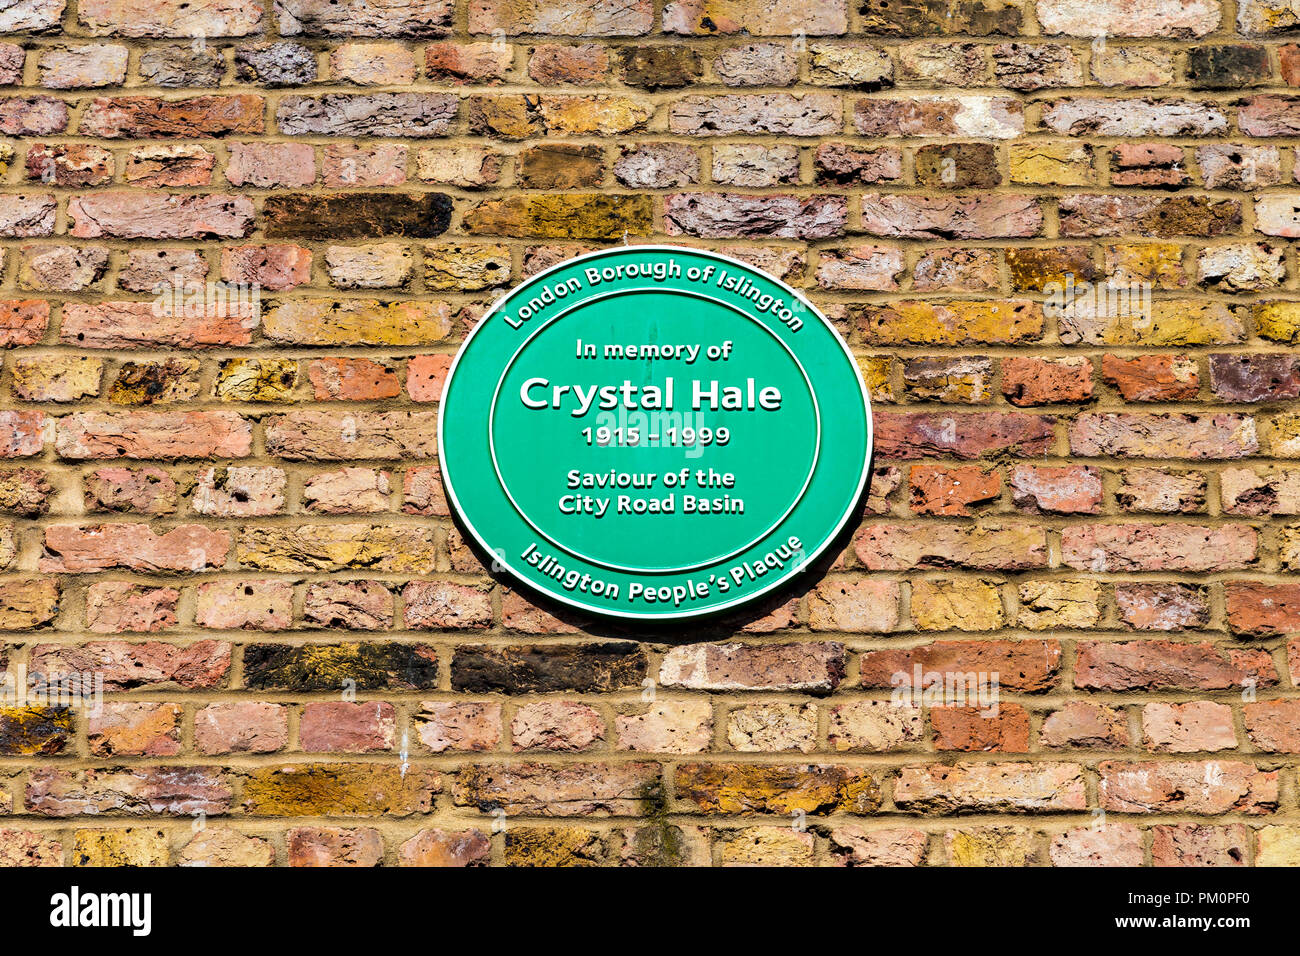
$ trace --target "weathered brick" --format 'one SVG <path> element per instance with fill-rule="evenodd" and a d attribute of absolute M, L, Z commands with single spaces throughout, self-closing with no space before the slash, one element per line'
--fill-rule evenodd
<path fill-rule="evenodd" d="M 1157 752 L 1185 753 L 1233 749 L 1237 744 L 1231 706 L 1207 701 L 1194 701 L 1182 704 L 1154 703 L 1145 705 L 1142 711 L 1142 722 L 1144 739 L 1147 749 Z"/>
<path fill-rule="evenodd" d="M 854 550 L 858 560 L 872 571 L 962 567 L 985 570 L 997 569 L 1020 570 L 1047 566 L 1047 544 L 1044 529 L 1030 525 L 1013 525 L 1001 527 L 969 527 L 953 525 L 898 525 L 868 524 L 854 536 Z"/>
<path fill-rule="evenodd" d="M 144 827 L 129 827 L 96 830 L 82 829 L 75 830 L 70 858 L 75 866 L 105 867 L 109 866 L 158 867 L 166 865 L 169 859 L 168 835 L 163 830 Z"/>
<path fill-rule="evenodd" d="M 222 566 L 229 552 L 231 535 L 227 531 L 210 529 L 201 525 L 181 525 L 158 534 L 146 525 L 132 524 L 109 524 L 99 526 L 53 525 L 44 530 L 44 553 L 39 562 L 41 571 L 80 573 L 96 572 L 119 568 L 141 571 L 198 571 Z"/>
<path fill-rule="evenodd" d="M 1242 524 L 1226 524 L 1215 527 L 1180 524 L 1103 524 L 1075 525 L 1063 530 L 1061 538 L 1062 563 L 1072 568 L 1097 572 L 1179 570 L 1189 571 L 1234 570 L 1250 567 L 1257 560 L 1258 538 L 1255 529 Z"/>
<path fill-rule="evenodd" d="M 863 828 L 852 825 L 842 825 L 831 829 L 829 836 L 829 851 L 839 866 L 919 866 L 924 859 L 927 841 L 926 834 L 922 831 L 910 828 L 868 831 Z"/>
<path fill-rule="evenodd" d="M 976 459 L 992 454 L 1007 454 L 1025 457 L 1037 457 L 1049 452 L 1056 443 L 1051 416 L 1014 413 L 971 413 L 956 415 L 909 412 L 875 412 L 875 439 L 877 455 L 887 458 L 909 459 L 952 456 L 964 459 Z"/>
<path fill-rule="evenodd" d="M 1044 690 L 1056 684 L 1060 666 L 1061 649 L 1057 641 L 939 641 L 909 649 L 895 649 L 865 652 L 860 658 L 863 687 L 880 688 L 898 687 L 894 675 L 901 674 L 910 681 L 914 673 L 927 674 L 932 672 L 944 675 L 963 673 L 999 673 L 1000 687 L 1031 692 Z"/>
<path fill-rule="evenodd" d="M 1259 770 L 1252 764 L 1235 761 L 1173 761 L 1138 763 L 1107 761 L 1099 765 L 1100 779 L 1098 791 L 1102 809 L 1120 812 L 1177 812 L 1197 814 L 1218 814 L 1235 811 L 1251 814 L 1267 813 L 1276 808 L 1278 796 L 1278 773 Z"/>
<path fill-rule="evenodd" d="M 875 633 L 888 633 L 898 625 L 900 585 L 893 581 L 872 580 L 856 581 L 832 578 L 819 583 L 809 598 L 809 628 L 814 631 L 841 631 Z"/>
<path fill-rule="evenodd" d="M 953 302 L 942 304 L 904 300 L 880 307 L 863 310 L 861 324 L 872 344 L 927 344 L 950 345 L 997 343 L 1017 344 L 1038 339 L 1044 330 L 1044 314 L 1038 304 L 1024 300 Z"/>
<path fill-rule="evenodd" d="M 258 766 L 249 773 L 244 782 L 242 807 L 245 813 L 254 816 L 316 816 L 367 817 L 376 803 L 382 803 L 387 814 L 398 818 L 429 812 L 434 795 L 442 790 L 442 777 L 434 770 L 363 763 L 314 763 L 297 766 Z"/>
<path fill-rule="evenodd" d="M 1126 747 L 1130 741 L 1125 710 L 1081 701 L 1072 701 L 1063 707 L 1048 714 L 1041 725 L 1040 738 L 1042 745 L 1051 748 L 1091 748 L 1111 750 Z"/>
<path fill-rule="evenodd" d="M 126 769 L 90 769 L 79 771 L 52 769 L 37 769 L 30 773 L 25 795 L 25 806 L 29 811 L 42 816 L 60 818 L 87 814 L 128 815 L 152 814 L 156 815 L 187 816 L 200 812 L 217 816 L 228 811 L 234 794 L 229 779 L 216 767 L 169 766 L 137 766 Z"/>
<path fill-rule="evenodd" d="M 1128 626 L 1137 630 L 1169 631 L 1200 628 L 1209 623 L 1210 613 L 1208 595 L 1205 588 L 1191 584 L 1163 583 L 1124 583 L 1116 585 L 1115 597 L 1120 619 Z"/>
<path fill-rule="evenodd" d="M 1229 627 L 1236 633 L 1251 636 L 1275 636 L 1300 629 L 1300 586 L 1292 584 L 1271 584 L 1233 581 L 1224 586 Z"/>
<path fill-rule="evenodd" d="M 1078 0 L 1038 0 L 1036 6 L 1038 18 L 1045 33 L 1087 37 L 1100 35 L 1140 37 L 1166 37 L 1187 38 L 1203 36 L 1215 30 L 1220 24 L 1222 13 L 1218 0 L 1196 0 L 1186 3 L 1163 0 L 1104 0 L 1100 2 L 1082 2 Z"/>
<path fill-rule="evenodd" d="M 703 813 L 772 813 L 787 814 L 798 811 L 815 814 L 843 811 L 854 813 L 871 813 L 879 808 L 881 799 L 879 783 L 868 771 L 833 765 L 770 765 L 703 763 L 682 763 L 675 769 L 674 784 L 678 801 Z"/>
<path fill-rule="evenodd" d="M 1061 628 L 1088 628 L 1096 626 L 1102 615 L 1102 590 L 1099 584 L 1089 581 L 1050 580 L 1024 582 L 1019 587 L 1020 610 L 1019 624 L 1032 630 L 1055 630 Z"/>
<path fill-rule="evenodd" d="M 1202 236 L 1218 236 L 1235 230 L 1241 220 L 1240 203 L 1235 200 L 1217 201 L 1193 197 L 1152 198 L 1133 196 L 1112 196 L 1083 195 L 1063 200 L 1060 206 L 1062 236 L 1107 236 L 1133 234 L 1146 237 L 1165 238 L 1191 234 Z"/>
<path fill-rule="evenodd" d="M 1031 197 L 1014 195 L 978 196 L 970 198 L 953 198 L 888 194 L 864 194 L 861 203 L 862 228 L 868 235 L 933 240 L 964 240 L 1037 236 L 1042 229 L 1043 219 L 1037 200 Z"/>
<path fill-rule="evenodd" d="M 905 811 L 1019 812 L 1081 810 L 1086 806 L 1085 786 L 1081 767 L 1076 763 L 994 763 L 942 765 L 903 768 L 894 788 L 894 802 Z"/>
<path fill-rule="evenodd" d="M 1258 450 L 1255 422 L 1250 416 L 1230 413 L 1210 414 L 1171 413 L 1167 414 L 1106 413 L 1080 415 L 1070 428 L 1070 446 L 1073 453 L 1086 456 L 1114 456 L 1128 458 L 1148 458 L 1229 459 L 1248 456 Z"/>
<path fill-rule="evenodd" d="M 1058 835 L 1053 839 L 1050 851 L 1050 858 L 1054 866 L 1108 866 L 1139 867 L 1145 864 L 1142 831 L 1131 823 L 1110 823 L 1102 827 L 1079 827 Z"/>
<path fill-rule="evenodd" d="M 199 641 L 183 646 L 159 642 L 131 643 L 120 641 L 98 641 L 80 645 L 38 645 L 32 649 L 30 670 L 34 673 L 67 674 L 91 671 L 102 675 L 105 691 L 172 685 L 190 688 L 216 687 L 225 681 L 231 662 L 230 644 L 216 641 Z"/>
<path fill-rule="evenodd" d="M 181 751 L 181 728 L 182 708 L 176 704 L 128 703 L 109 703 L 104 705 L 103 713 L 88 720 L 87 726 L 88 740 L 91 752 L 98 756 L 130 755 L 151 756 L 174 756 Z"/>
<path fill-rule="evenodd" d="M 443 234 L 449 228 L 453 204 L 450 197 L 442 193 L 428 192 L 411 195 L 384 193 L 351 192 L 347 193 L 313 194 L 294 193 L 270 195 L 263 203 L 264 235 L 270 238 L 332 239 L 389 238 L 404 236 L 416 238 L 433 238 Z"/>
<path fill-rule="evenodd" d="M 1106 690 L 1161 689 L 1214 690 L 1239 687 L 1246 683 L 1272 684 L 1276 679 L 1273 663 L 1267 653 L 1229 650 L 1226 655 L 1209 642 L 1192 644 L 1162 641 L 1084 643 L 1079 646 L 1075 672 L 1075 684 L 1080 688 Z"/>
<path fill-rule="evenodd" d="M 1021 510 L 1032 513 L 1093 514 L 1100 512 L 1103 495 L 1101 476 L 1097 469 L 1087 466 L 1049 466 L 1015 465 L 1009 476 L 1013 503 Z"/>
<path fill-rule="evenodd" d="M 404 866 L 437 867 L 458 867 L 483 866 L 489 862 L 490 844 L 488 836 L 479 830 L 451 831 L 431 829 L 421 831 L 399 847 L 399 862 Z"/>
<path fill-rule="evenodd" d="M 750 690 L 793 691 L 816 694 L 831 693 L 845 677 L 846 653 L 844 645 L 836 642 L 775 645 L 717 644 L 686 645 L 672 649 L 665 657 L 660 669 L 659 680 L 664 686 L 700 690 Z"/>
<path fill-rule="evenodd" d="M 1152 826 L 1151 857 L 1154 866 L 1243 866 L 1247 859 L 1247 845 L 1251 831 L 1243 825 L 1235 824 L 1221 827 L 1203 826 L 1194 824 Z"/>
<path fill-rule="evenodd" d="M 105 582 L 90 585 L 85 600 L 86 625 L 89 630 L 96 633 L 153 632 L 167 629 L 177 623 L 178 590 L 171 588 L 154 588 L 123 582 Z"/>
<path fill-rule="evenodd" d="M 484 811 L 498 808 L 508 815 L 551 816 L 636 816 L 644 813 L 653 791 L 660 783 L 661 767 L 652 763 L 585 764 L 550 765 L 535 763 L 515 763 L 510 765 L 484 764 L 463 766 L 457 774 L 452 791 L 453 802 L 458 806 L 476 807 Z"/>
<path fill-rule="evenodd" d="M 572 645 L 516 645 L 503 647 L 462 645 L 457 648 L 451 664 L 451 679 L 454 690 L 475 693 L 495 692 L 522 693 L 569 691 L 594 693 L 639 686 L 646 674 L 647 660 L 645 650 L 630 641 Z"/>

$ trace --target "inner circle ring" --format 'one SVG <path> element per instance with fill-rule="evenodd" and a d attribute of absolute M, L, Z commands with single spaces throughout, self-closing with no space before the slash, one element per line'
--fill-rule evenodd
<path fill-rule="evenodd" d="M 652 286 L 628 288 L 600 294 L 574 304 L 549 317 L 521 343 L 506 364 L 494 390 L 488 417 L 488 442 L 494 471 L 499 485 L 518 515 L 535 531 L 553 545 L 574 556 L 597 566 L 616 571 L 652 574 L 676 574 L 709 567 L 752 548 L 754 543 L 764 539 L 783 523 L 801 502 L 815 474 L 821 451 L 822 425 L 820 405 L 807 371 L 792 350 L 762 322 L 733 304 L 692 290 L 677 290 L 675 294 L 698 298 L 732 310 L 764 331 L 783 349 L 800 372 L 813 405 L 815 434 L 812 458 L 800 489 L 786 510 L 762 532 L 751 537 L 748 543 L 727 553 L 694 564 L 663 568 L 626 566 L 594 558 L 556 539 L 536 524 L 515 499 L 505 481 L 497 456 L 494 424 L 501 388 L 511 368 L 533 340 L 565 316 L 589 304 L 622 295 L 662 291 Z"/>

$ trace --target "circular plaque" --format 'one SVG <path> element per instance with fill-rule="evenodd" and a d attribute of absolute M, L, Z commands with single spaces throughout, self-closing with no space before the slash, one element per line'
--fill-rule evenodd
<path fill-rule="evenodd" d="M 712 252 L 665 246 L 635 246 L 582 255 L 536 275 L 500 299 L 467 338 L 447 376 L 439 416 L 440 460 L 449 503 L 478 544 L 503 568 L 537 591 L 589 612 L 623 618 L 686 618 L 734 608 L 773 590 L 803 570 L 841 531 L 865 488 L 872 448 L 868 396 L 857 365 L 839 334 L 798 292 L 751 266 Z"/>

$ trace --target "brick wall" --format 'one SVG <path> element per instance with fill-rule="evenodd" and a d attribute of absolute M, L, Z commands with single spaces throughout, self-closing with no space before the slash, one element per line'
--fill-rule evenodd
<path fill-rule="evenodd" d="M 1299 863 L 1300 635 L 1300 304 L 1298 300 L 1300 14 L 1269 0 L 670 0 L 276 0 L 17 0 L 0 10 L 0 126 L 3 376 L 0 380 L 0 624 L 9 674 L 97 674 L 106 695 L 100 714 L 17 697 L 0 714 L 0 863 L 301 864 L 768 862 L 791 864 Z M 499 290 L 553 262 L 625 237 L 724 249 L 808 291 L 859 353 L 875 402 L 877 464 L 867 511 L 840 561 L 810 589 L 721 627 L 690 629 L 680 646 L 553 614 L 488 576 L 449 519 L 434 460 L 436 403 L 451 354 Z M 159 283 L 199 290 L 218 280 L 261 286 L 261 319 L 197 302 L 158 316 Z M 899 674 L 998 675 L 997 702 L 895 695 Z M 1128 293 L 1120 303 L 1088 296 L 1091 282 Z"/>

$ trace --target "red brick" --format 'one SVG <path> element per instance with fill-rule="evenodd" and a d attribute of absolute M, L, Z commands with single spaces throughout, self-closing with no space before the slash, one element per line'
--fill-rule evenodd
<path fill-rule="evenodd" d="M 282 749 L 288 742 L 287 708 L 279 704 L 242 700 L 238 701 L 209 704 L 196 712 L 194 720 L 194 737 L 196 749 L 205 754 L 248 753 L 269 753 Z"/>
<path fill-rule="evenodd" d="M 412 401 L 421 402 L 434 402 L 440 400 L 446 378 L 451 366 L 451 356 L 438 354 L 413 356 L 407 363 L 407 391 Z"/>
<path fill-rule="evenodd" d="M 1102 373 L 1107 384 L 1117 389 L 1126 401 L 1172 401 L 1195 400 L 1199 390 L 1199 375 L 1195 361 L 1186 356 L 1152 355 L 1125 358 L 1107 353 L 1103 358 Z"/>
<path fill-rule="evenodd" d="M 1236 581 L 1225 584 L 1225 594 L 1229 627 L 1235 633 L 1251 636 L 1268 637 L 1300 631 L 1300 584 L 1270 584 Z"/>
<path fill-rule="evenodd" d="M 231 538 L 229 531 L 211 529 L 201 525 L 181 525 L 159 534 L 145 524 L 110 524 L 94 526 L 56 525 L 46 528 L 44 537 L 45 553 L 38 564 L 43 572 L 87 573 L 119 568 L 148 572 L 167 571 L 193 572 L 222 566 L 230 550 Z"/>
<path fill-rule="evenodd" d="M 1292 699 L 1278 699 L 1244 704 L 1242 709 L 1246 732 L 1252 744 L 1262 752 L 1300 753 L 1300 701 Z"/>
<path fill-rule="evenodd" d="M 930 718 L 934 733 L 935 750 L 949 750 L 969 752 L 994 751 L 1018 753 L 1029 752 L 1029 715 L 1019 704 L 1002 703 L 995 711 L 974 707 L 935 707 L 930 709 Z"/>
<path fill-rule="evenodd" d="M 72 460 L 118 458 L 169 459 L 210 456 L 221 457 L 245 457 L 251 450 L 251 424 L 235 413 L 222 411 L 150 412 L 78 412 L 59 420 L 55 444 L 60 456 Z"/>
<path fill-rule="evenodd" d="M 1135 630 L 1172 631 L 1205 627 L 1210 618 L 1209 597 L 1205 587 L 1192 584 L 1164 583 L 1122 583 L 1115 586 L 1116 603 L 1121 621 Z"/>
<path fill-rule="evenodd" d="M 122 641 L 96 641 L 78 645 L 39 645 L 32 649 L 30 671 L 47 674 L 91 671 L 103 675 L 105 691 L 132 689 L 172 684 L 187 688 L 207 688 L 220 686 L 225 680 L 231 665 L 231 646 L 225 642 L 206 640 L 183 645 L 158 642 L 130 643 Z"/>
<path fill-rule="evenodd" d="M 1144 706 L 1142 712 L 1143 735 L 1147 749 L 1157 752 L 1184 753 L 1233 749 L 1237 744 L 1233 721 L 1232 709 L 1229 705 L 1206 701 L 1194 701 L 1186 703 L 1151 703 Z"/>
<path fill-rule="evenodd" d="M 901 675 L 911 682 L 918 667 L 922 674 L 998 674 L 999 686 L 1011 690 L 1034 692 L 1054 687 L 1059 675 L 1061 648 L 1057 641 L 1037 641 L 982 640 L 978 641 L 941 641 L 908 649 L 895 649 L 863 652 L 860 659 L 861 679 L 864 688 L 889 688 L 899 686 L 894 675 Z"/>
<path fill-rule="evenodd" d="M 1051 748 L 1090 748 L 1110 750 L 1127 748 L 1129 741 L 1126 712 L 1122 709 L 1080 701 L 1072 701 L 1044 717 L 1039 737 L 1043 746 Z"/>
<path fill-rule="evenodd" d="M 915 513 L 924 515 L 963 516 L 971 514 L 971 506 L 998 500 L 1002 483 L 996 471 L 987 471 L 977 466 L 952 467 L 924 465 L 915 465 L 910 470 L 910 507 Z"/>
<path fill-rule="evenodd" d="M 1252 764 L 1236 761 L 1171 761 L 1130 763 L 1118 761 L 1106 761 L 1099 765 L 1100 780 L 1097 792 L 1102 808 L 1111 811 L 1133 813 L 1166 812 L 1201 814 L 1220 814 L 1234 812 L 1254 814 L 1267 813 L 1276 808 L 1278 796 L 1278 773 L 1259 770 Z"/>
<path fill-rule="evenodd" d="M 1129 523 L 1076 525 L 1063 529 L 1061 536 L 1062 563 L 1073 568 L 1098 572 L 1179 570 L 1188 571 L 1235 570 L 1250 567 L 1257 558 L 1258 538 L 1255 528 L 1240 524 L 1209 526 Z"/>
<path fill-rule="evenodd" d="M 288 865 L 298 867 L 372 867 L 381 865 L 383 856 L 383 842 L 378 830 L 371 828 L 297 827 L 287 832 Z"/>
<path fill-rule="evenodd" d="M 177 624 L 177 607 L 180 592 L 172 588 L 155 588 L 124 582 L 104 582 L 93 584 L 88 588 L 85 601 L 86 625 L 89 630 L 96 633 L 154 632 L 166 629 Z"/>
<path fill-rule="evenodd" d="M 391 368 L 375 360 L 363 358 L 331 358 L 312 360 L 308 367 L 308 375 L 314 391 L 314 396 L 318 401 L 333 400 L 370 401 L 396 397 L 401 392 L 396 372 Z"/>
<path fill-rule="evenodd" d="M 446 582 L 412 582 L 403 591 L 402 596 L 405 607 L 404 617 L 407 628 L 485 628 L 491 623 L 492 613 L 490 598 L 485 591 L 477 587 Z"/>
<path fill-rule="evenodd" d="M 299 747 L 306 752 L 341 752 L 360 753 L 393 749 L 395 736 L 395 711 L 392 704 L 380 701 L 354 703 L 335 701 L 309 703 L 304 707 L 299 726 Z"/>
<path fill-rule="evenodd" d="M 1254 420 L 1250 416 L 1226 413 L 1212 414 L 1158 413 L 1144 414 L 1107 413 L 1079 415 L 1069 429 L 1070 450 L 1076 455 L 1141 458 L 1233 459 L 1251 455 L 1259 449 Z"/>
<path fill-rule="evenodd" d="M 1247 861 L 1247 847 L 1253 831 L 1241 824 L 1223 826 L 1205 826 L 1194 824 L 1171 824 L 1152 827 L 1151 857 L 1153 866 L 1245 866 Z"/>
<path fill-rule="evenodd" d="M 1068 403 L 1076 404 L 1088 401 L 1093 396 L 1092 363 L 1085 357 L 1053 359 L 1022 357 L 1009 357 L 1002 361 L 1002 392 L 1011 403 L 1018 406 L 1031 406 Z"/>
<path fill-rule="evenodd" d="M 40 341 L 43 337 L 49 322 L 49 304 L 42 300 L 12 299 L 0 301 L 0 346 L 6 347 L 32 345 Z"/>
<path fill-rule="evenodd" d="M 1097 514 L 1101 509 L 1103 494 L 1101 476 L 1097 469 L 1087 466 L 1046 466 L 1016 465 L 1009 475 L 1013 502 L 1019 509 L 1032 513 L 1067 514 Z"/>
<path fill-rule="evenodd" d="M 185 349 L 209 346 L 244 346 L 251 344 L 254 322 L 233 310 L 194 317 L 157 313 L 152 302 L 121 302 L 90 304 L 70 302 L 64 305 L 59 339 L 64 344 L 100 349 L 171 347 Z"/>
<path fill-rule="evenodd" d="M 1226 653 L 1210 643 L 1177 643 L 1166 641 L 1147 640 L 1127 642 L 1083 642 L 1079 644 L 1075 669 L 1075 685 L 1084 689 L 1117 691 L 1139 689 L 1219 690 L 1235 688 L 1251 683 L 1266 685 L 1276 683 L 1276 672 L 1270 655 L 1265 651 L 1229 649 Z"/>
<path fill-rule="evenodd" d="M 877 411 L 874 416 L 874 439 L 877 456 L 888 459 L 908 459 L 951 456 L 971 460 L 994 454 L 1005 454 L 1022 457 L 1038 457 L 1050 453 L 1055 444 L 1053 417 L 1020 413 L 1001 413 L 989 412 L 953 414 Z"/>
<path fill-rule="evenodd" d="M 902 769 L 894 788 L 894 802 L 904 811 L 953 812 L 1075 811 L 1084 809 L 1087 802 L 1082 767 L 1071 763 L 1040 762 L 1035 764 L 1023 763 L 960 763 L 953 765 L 909 766 Z"/>

